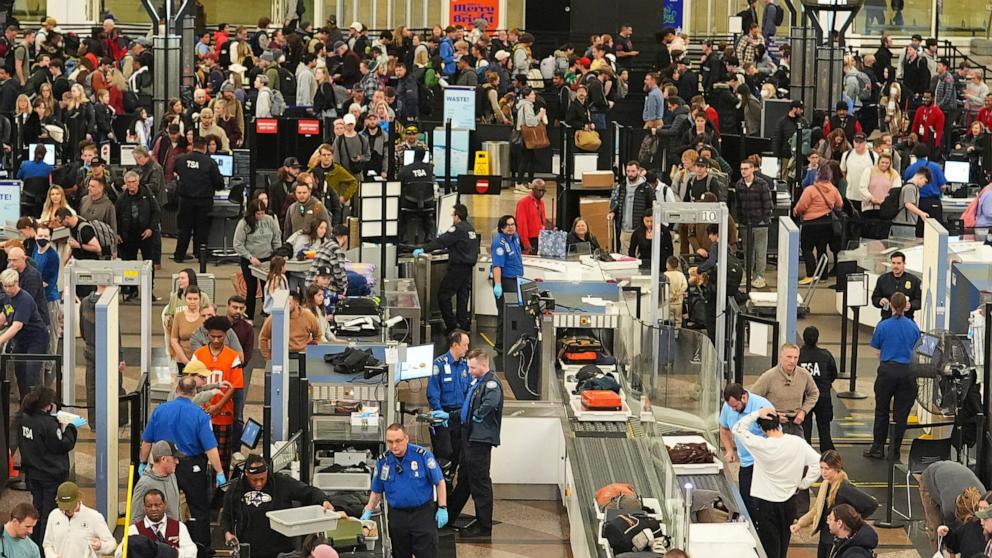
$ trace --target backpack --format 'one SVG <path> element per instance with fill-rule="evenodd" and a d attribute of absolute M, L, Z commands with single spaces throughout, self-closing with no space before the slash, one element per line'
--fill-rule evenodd
<path fill-rule="evenodd" d="M 642 513 L 624 514 L 616 517 L 604 523 L 603 528 L 603 536 L 607 541 L 615 554 L 644 551 L 651 548 L 654 539 L 663 537 L 663 529 L 657 520 Z"/>
<path fill-rule="evenodd" d="M 902 186 L 898 186 L 890 189 L 886 197 L 883 201 L 878 210 L 878 218 L 882 220 L 890 220 L 896 217 L 899 212 L 902 208 L 900 203 Z"/>
<path fill-rule="evenodd" d="M 858 98 L 860 101 L 865 102 L 870 101 L 872 97 L 872 89 L 870 80 L 865 72 L 855 71 L 855 76 L 858 82 L 859 89 Z"/>
<path fill-rule="evenodd" d="M 645 168 L 653 168 L 657 167 L 661 160 L 661 156 L 659 148 L 661 139 L 660 135 L 647 133 L 641 143 L 638 153 L 638 162 Z"/>
<path fill-rule="evenodd" d="M 781 6 L 775 5 L 775 9 L 773 19 L 774 23 L 776 27 L 781 26 L 784 22 L 784 11 Z"/>
<path fill-rule="evenodd" d="M 259 30 L 249 38 L 249 44 L 252 50 L 254 56 L 257 57 L 261 55 L 263 51 L 259 41 L 262 36 L 267 36 L 267 32 L 264 30 Z"/>
<path fill-rule="evenodd" d="M 276 89 L 270 89 L 270 111 L 273 116 L 282 116 L 286 109 L 286 103 L 285 98 L 280 90 Z"/>
<path fill-rule="evenodd" d="M 982 197 L 987 194 L 992 190 L 989 186 L 985 186 L 979 193 L 968 205 L 962 215 L 963 224 L 965 228 L 972 228 L 976 227 L 978 208 Z"/>
<path fill-rule="evenodd" d="M 93 220 L 93 221 L 84 221 L 83 226 L 88 225 L 92 227 L 96 237 L 101 247 L 101 260 L 110 260 L 116 258 L 117 254 L 117 246 L 116 235 L 109 225 L 101 221 Z"/>
<path fill-rule="evenodd" d="M 284 67 L 280 65 L 277 70 L 280 79 L 279 88 L 285 100 L 286 99 L 292 99 L 295 103 L 297 87 L 295 76 L 294 74 Z"/>
<path fill-rule="evenodd" d="M 539 67 L 541 73 L 544 80 L 550 80 L 554 77 L 554 73 L 558 70 L 555 56 L 553 54 L 541 60 Z"/>
<path fill-rule="evenodd" d="M 434 89 L 428 86 L 422 81 L 417 81 L 418 91 L 418 113 L 422 116 L 430 116 L 433 111 L 435 94 Z"/>

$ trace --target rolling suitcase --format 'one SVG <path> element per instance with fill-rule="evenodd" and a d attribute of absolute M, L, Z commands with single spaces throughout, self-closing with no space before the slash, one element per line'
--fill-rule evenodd
<path fill-rule="evenodd" d="M 581 402 L 584 410 L 593 411 L 617 411 L 622 410 L 622 403 L 619 394 L 613 391 L 607 390 L 586 390 L 581 392 Z"/>

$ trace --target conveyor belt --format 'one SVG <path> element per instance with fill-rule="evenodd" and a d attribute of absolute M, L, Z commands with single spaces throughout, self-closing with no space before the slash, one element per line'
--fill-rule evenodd
<path fill-rule="evenodd" d="M 626 438 L 628 435 L 628 424 L 625 422 L 582 422 L 574 419 L 569 421 L 575 436 L 578 438 Z"/>
<path fill-rule="evenodd" d="M 654 471 L 644 465 L 651 461 L 637 440 L 606 438 L 576 438 L 575 443 L 577 451 L 575 461 L 584 480 L 595 489 L 614 482 L 631 483 L 638 494 L 647 495 L 660 494 L 660 487 L 654 475 Z"/>

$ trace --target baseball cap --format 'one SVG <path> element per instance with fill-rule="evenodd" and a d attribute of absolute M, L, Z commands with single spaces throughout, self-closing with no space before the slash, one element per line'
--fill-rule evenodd
<path fill-rule="evenodd" d="M 268 51 L 264 51 L 260 56 L 260 59 L 267 62 L 273 62 L 274 58 L 272 52 Z"/>
<path fill-rule="evenodd" d="M 865 134 L 861 133 L 856 133 L 854 136 L 854 141 L 857 142 L 862 142 L 866 141 L 866 137 Z"/>
<path fill-rule="evenodd" d="M 102 166 L 103 166 L 107 163 L 101 158 L 99 157 L 95 157 L 91 160 L 90 165 L 91 167 Z"/>
<path fill-rule="evenodd" d="M 150 452 L 150 462 L 156 462 L 163 457 L 184 457 L 184 454 L 181 453 L 173 442 L 165 440 L 160 440 L 152 445 Z"/>
<path fill-rule="evenodd" d="M 80 492 L 79 487 L 73 482 L 69 481 L 61 484 L 57 490 L 56 502 L 59 509 L 63 511 L 74 511 L 79 503 L 80 497 Z"/>
<path fill-rule="evenodd" d="M 206 377 L 210 377 L 210 372 L 203 362 L 194 359 L 189 361 L 183 369 L 183 373 L 188 375 L 191 374 Z"/>
<path fill-rule="evenodd" d="M 975 512 L 975 517 L 979 519 L 992 519 L 992 507 L 982 510 Z"/>
<path fill-rule="evenodd" d="M 795 108 L 804 108 L 804 104 L 802 100 L 792 100 L 790 104 L 790 109 Z"/>
<path fill-rule="evenodd" d="M 349 27 L 350 29 L 354 29 L 360 32 L 364 30 L 363 24 L 360 24 L 362 23 L 356 21 L 352 23 Z"/>
<path fill-rule="evenodd" d="M 320 266 L 317 270 L 317 276 L 332 276 L 333 272 L 330 266 Z"/>
<path fill-rule="evenodd" d="M 585 68 L 588 68 L 591 64 L 591 60 L 587 57 L 582 57 L 577 60 L 577 64 Z"/>
<path fill-rule="evenodd" d="M 349 113 L 349 114 L 344 115 L 343 120 L 345 124 L 355 125 L 356 123 L 356 119 L 354 115 Z"/>
<path fill-rule="evenodd" d="M 507 51 L 503 50 L 500 50 L 496 52 L 494 56 L 497 61 L 501 61 L 505 60 L 510 57 L 510 55 Z"/>
<path fill-rule="evenodd" d="M 296 157 L 288 157 L 284 159 L 283 165 L 284 167 L 299 168 L 302 166 Z"/>

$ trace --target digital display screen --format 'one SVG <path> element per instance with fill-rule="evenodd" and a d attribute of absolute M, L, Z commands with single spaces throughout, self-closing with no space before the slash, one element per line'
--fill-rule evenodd
<path fill-rule="evenodd" d="M 251 449 L 256 448 L 261 436 L 261 424 L 249 417 L 244 425 L 240 441 L 245 446 Z"/>
<path fill-rule="evenodd" d="M 946 161 L 944 170 L 945 178 L 948 183 L 962 184 L 966 184 L 970 182 L 970 163 L 965 161 Z"/>
<path fill-rule="evenodd" d="M 223 177 L 228 178 L 233 176 L 233 171 L 234 161 L 232 155 L 214 154 L 209 156 L 218 164 L 220 173 Z"/>
<path fill-rule="evenodd" d="M 421 345 L 419 346 L 408 346 L 406 349 L 406 360 L 400 364 L 398 376 L 399 381 L 405 381 L 426 378 L 430 377 L 433 369 L 434 345 Z"/>

